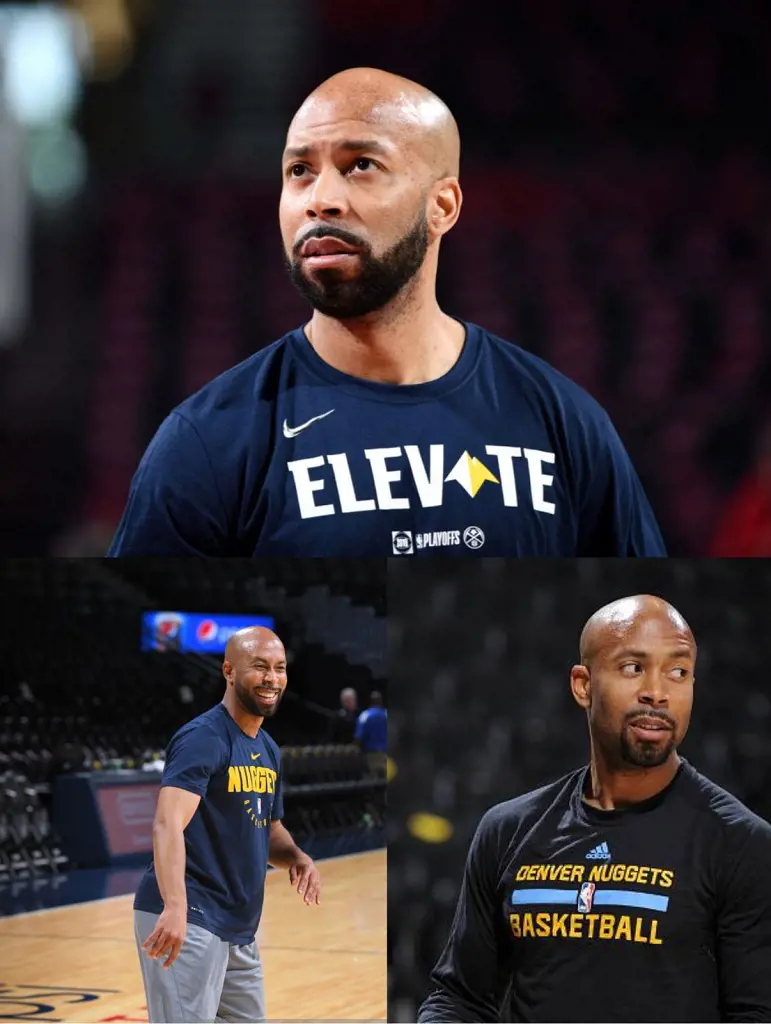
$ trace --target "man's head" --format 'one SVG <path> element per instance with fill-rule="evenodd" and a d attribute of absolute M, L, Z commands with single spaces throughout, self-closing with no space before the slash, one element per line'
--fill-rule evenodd
<path fill-rule="evenodd" d="M 223 672 L 228 688 L 233 687 L 235 698 L 245 713 L 259 717 L 271 717 L 279 706 L 287 684 L 287 666 L 285 649 L 279 637 L 268 628 L 255 626 L 240 630 L 231 636 L 226 645 Z"/>
<path fill-rule="evenodd" d="M 356 712 L 358 701 L 356 690 L 350 687 L 348 687 L 341 690 L 340 695 L 340 703 L 342 708 L 350 712 Z"/>
<path fill-rule="evenodd" d="M 372 691 L 370 695 L 370 707 L 383 707 L 383 701 L 382 694 L 378 691 Z"/>
<path fill-rule="evenodd" d="M 458 182 L 460 145 L 457 125 L 447 106 L 426 88 L 401 77 L 368 67 L 345 70 L 322 83 L 302 104 L 289 126 L 283 159 L 280 219 L 285 259 L 292 281 L 301 293 L 320 313 L 342 320 L 357 319 L 383 309 L 398 295 L 413 291 L 421 280 L 434 291 L 439 240 L 457 221 L 462 199 Z"/>
<path fill-rule="evenodd" d="M 571 670 L 571 688 L 577 703 L 586 710 L 593 747 L 599 747 L 607 761 L 616 768 L 655 767 L 665 763 L 685 737 L 692 709 L 696 645 L 691 629 L 678 611 L 662 599 L 647 594 L 621 599 L 601 608 L 590 617 L 581 633 L 580 648 L 581 663 Z"/>

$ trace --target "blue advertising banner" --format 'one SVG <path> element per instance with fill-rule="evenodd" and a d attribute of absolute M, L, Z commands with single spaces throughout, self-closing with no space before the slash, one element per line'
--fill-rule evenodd
<path fill-rule="evenodd" d="M 263 626 L 274 629 L 274 619 L 269 616 L 156 611 L 143 613 L 142 651 L 174 651 L 218 654 L 224 652 L 226 644 L 231 635 L 241 629 L 252 626 Z"/>

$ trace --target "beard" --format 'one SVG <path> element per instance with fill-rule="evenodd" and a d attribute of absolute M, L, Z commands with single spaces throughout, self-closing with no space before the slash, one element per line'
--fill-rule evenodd
<path fill-rule="evenodd" d="M 280 692 L 275 703 L 269 705 L 264 703 L 255 695 L 253 691 L 248 689 L 237 679 L 234 685 L 235 694 L 238 701 L 242 708 L 249 714 L 258 717 L 272 717 L 275 713 L 279 706 L 284 694 Z"/>
<path fill-rule="evenodd" d="M 319 312 L 339 320 L 356 319 L 380 310 L 395 298 L 415 276 L 424 262 L 429 243 L 427 222 L 425 212 L 421 210 L 412 228 L 379 258 L 375 256 L 367 245 L 358 254 L 359 270 L 355 277 L 347 277 L 337 268 L 315 271 L 312 279 L 303 270 L 298 244 L 290 259 L 284 251 L 284 262 L 292 282 L 300 294 Z M 316 229 L 303 239 L 326 236 L 339 239 L 352 245 L 361 245 L 360 239 L 346 232 L 331 226 Z"/>
<path fill-rule="evenodd" d="M 620 743 L 620 753 L 622 762 L 639 767 L 651 768 L 660 766 L 666 762 L 674 750 L 676 745 L 674 731 L 667 733 L 668 738 L 666 742 L 640 740 L 630 737 L 627 723 L 621 730 Z"/>

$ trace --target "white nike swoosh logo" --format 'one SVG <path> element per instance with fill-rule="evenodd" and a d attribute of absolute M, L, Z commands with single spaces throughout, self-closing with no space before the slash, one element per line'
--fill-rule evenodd
<path fill-rule="evenodd" d="M 289 427 L 286 419 L 284 420 L 283 427 L 283 433 L 286 438 L 292 438 L 298 435 L 309 426 L 315 422 L 324 418 L 331 414 L 336 410 L 332 409 L 324 413 L 311 418 L 306 422 L 296 427 Z"/>

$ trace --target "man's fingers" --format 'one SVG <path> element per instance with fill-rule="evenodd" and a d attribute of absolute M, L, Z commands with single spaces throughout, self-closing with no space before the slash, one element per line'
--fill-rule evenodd
<path fill-rule="evenodd" d="M 169 935 L 165 927 L 155 931 L 155 941 L 147 948 L 147 953 L 150 958 L 158 958 L 162 956 L 164 951 L 168 944 L 169 940 Z"/>
<path fill-rule="evenodd" d="M 317 870 L 313 869 L 310 874 L 308 879 L 307 890 L 305 894 L 305 902 L 309 905 L 313 903 L 320 904 L 321 884 L 320 876 Z"/>
<path fill-rule="evenodd" d="M 296 865 L 292 865 L 289 870 L 290 884 L 294 885 L 298 878 L 299 870 Z"/>
<path fill-rule="evenodd" d="M 142 945 L 142 950 L 148 950 L 157 940 L 163 929 L 159 929 L 156 925 L 156 927 L 150 935 L 145 941 Z"/>
<path fill-rule="evenodd" d="M 173 943 L 168 957 L 163 966 L 166 969 L 170 968 L 179 955 L 183 943 L 183 939 L 176 939 Z"/>

